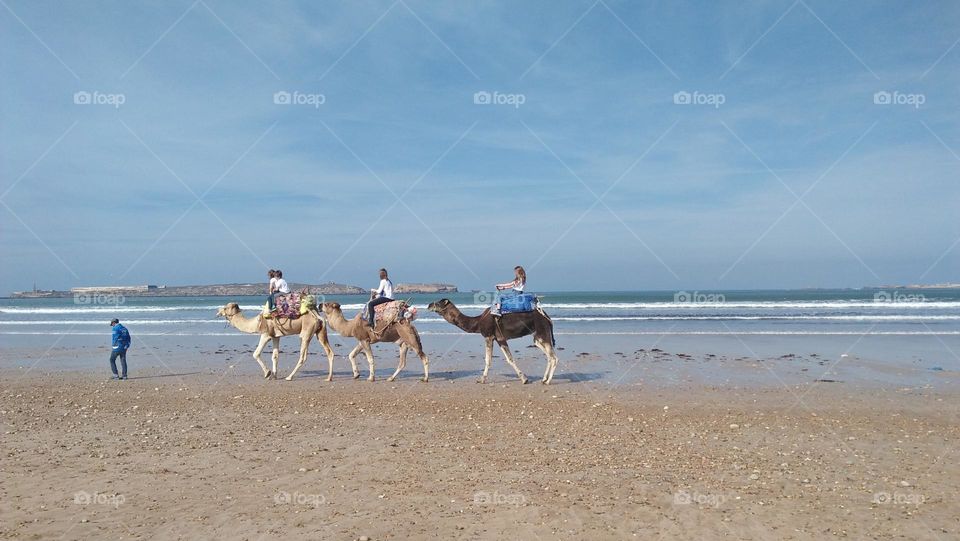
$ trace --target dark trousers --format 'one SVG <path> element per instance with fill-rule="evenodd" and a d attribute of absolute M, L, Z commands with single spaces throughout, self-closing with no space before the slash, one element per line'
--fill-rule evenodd
<path fill-rule="evenodd" d="M 375 312 L 374 308 L 375 306 L 393 301 L 393 299 L 385 297 L 380 297 L 367 302 L 367 309 L 368 321 L 371 327 L 373 327 L 375 320 Z"/>
<path fill-rule="evenodd" d="M 112 351 L 110 358 L 111 369 L 114 376 L 118 376 L 118 373 L 116 363 L 117 358 L 119 357 L 121 365 L 121 371 L 118 377 L 125 378 L 127 375 L 126 349 L 118 349 Z"/>

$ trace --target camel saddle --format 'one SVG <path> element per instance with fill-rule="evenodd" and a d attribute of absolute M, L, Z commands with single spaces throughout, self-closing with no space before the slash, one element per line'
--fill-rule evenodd
<path fill-rule="evenodd" d="M 275 304 L 276 308 L 274 313 L 274 317 L 279 317 L 293 319 L 299 318 L 301 315 L 300 301 L 301 293 L 290 293 L 288 294 L 280 294 L 275 296 Z"/>
<path fill-rule="evenodd" d="M 404 317 L 404 313 L 407 311 L 408 305 L 405 301 L 394 300 L 394 301 L 381 304 L 374 307 L 376 327 L 382 322 L 386 326 Z"/>

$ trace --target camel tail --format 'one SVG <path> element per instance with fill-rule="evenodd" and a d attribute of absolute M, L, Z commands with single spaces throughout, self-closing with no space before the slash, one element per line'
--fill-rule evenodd
<path fill-rule="evenodd" d="M 413 324 L 409 322 L 405 324 L 409 325 L 413 331 L 413 336 L 416 342 L 416 345 L 419 351 L 420 352 L 424 352 L 424 348 L 423 348 L 421 339 L 419 333 L 413 325 Z"/>
<path fill-rule="evenodd" d="M 552 346 L 556 347 L 556 341 L 552 319 L 544 312 L 542 308 L 538 306 L 537 310 L 546 320 L 548 324 L 550 333 L 551 342 Z"/>

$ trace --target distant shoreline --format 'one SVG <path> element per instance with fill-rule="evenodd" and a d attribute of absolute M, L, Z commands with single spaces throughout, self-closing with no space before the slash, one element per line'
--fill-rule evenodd
<path fill-rule="evenodd" d="M 14 292 L 8 297 L 14 299 L 39 298 L 67 298 L 83 296 L 93 297 L 113 295 L 127 297 L 193 297 L 216 296 L 245 296 L 266 295 L 266 283 L 233 283 L 229 284 L 171 286 L 144 285 L 140 286 L 100 286 L 72 288 L 71 290 L 41 290 Z M 290 283 L 291 292 L 306 289 L 313 294 L 336 295 L 367 294 L 369 290 L 361 287 L 330 282 L 323 284 Z M 417 293 L 458 293 L 457 285 L 436 283 L 400 283 L 395 286 L 395 291 L 402 294 Z"/>

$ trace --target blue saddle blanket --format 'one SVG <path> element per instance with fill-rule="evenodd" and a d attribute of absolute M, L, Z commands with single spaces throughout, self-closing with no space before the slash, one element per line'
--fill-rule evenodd
<path fill-rule="evenodd" d="M 530 312 L 536 309 L 537 302 L 535 294 L 525 293 L 510 295 L 504 295 L 500 296 L 501 314 L 525 312 Z"/>

